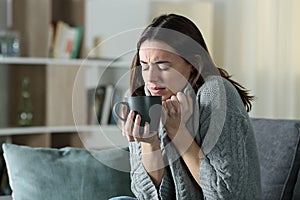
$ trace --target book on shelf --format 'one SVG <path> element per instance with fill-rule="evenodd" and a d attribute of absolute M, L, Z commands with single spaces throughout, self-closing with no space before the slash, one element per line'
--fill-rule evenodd
<path fill-rule="evenodd" d="M 114 86 L 109 84 L 110 85 L 106 85 L 105 91 L 104 100 L 101 113 L 101 118 L 100 123 L 101 125 L 105 125 L 109 124 L 110 114 L 112 109 L 111 108 L 111 104 L 114 90 Z M 99 112 L 100 114 L 100 111 Z"/>
<path fill-rule="evenodd" d="M 98 108 L 99 110 L 99 103 L 96 102 L 100 101 L 96 98 L 96 89 L 94 88 L 90 88 L 92 89 L 88 89 L 87 94 L 87 109 L 88 113 L 87 118 L 88 118 L 87 120 L 88 124 L 97 124 L 98 122 L 97 113 L 96 115 Z"/>
<path fill-rule="evenodd" d="M 110 84 L 107 84 L 103 85 L 98 85 L 97 88 L 93 88 L 88 90 L 88 123 L 91 124 L 102 124 L 100 125 L 116 124 L 112 115 L 112 108 L 115 102 L 119 101 L 121 98 L 121 94 L 119 90 L 114 87 L 114 85 Z"/>
<path fill-rule="evenodd" d="M 112 103 L 111 107 L 112 109 L 114 105 L 118 102 L 122 101 L 122 95 L 120 90 L 116 88 L 115 88 L 112 99 Z M 110 115 L 110 119 L 109 124 L 116 125 L 114 124 L 118 124 L 117 123 L 116 119 L 112 112 L 111 110 Z M 117 112 L 119 113 L 118 110 Z"/>
<path fill-rule="evenodd" d="M 103 106 L 105 91 L 105 87 L 106 86 L 102 85 L 96 88 L 92 88 L 88 90 L 88 124 L 99 124 L 101 120 L 101 111 Z"/>
<path fill-rule="evenodd" d="M 52 39 L 52 43 L 49 54 L 50 54 L 50 57 L 57 58 L 77 58 L 80 50 L 82 35 L 83 30 L 81 26 L 71 26 L 68 24 L 62 21 L 58 21 L 58 22 L 52 24 L 53 34 Z"/>
<path fill-rule="evenodd" d="M 101 123 L 102 112 L 104 103 L 106 88 L 106 86 L 102 85 L 100 85 L 100 86 L 96 88 L 95 99 L 95 113 L 97 121 L 97 123 Z"/>

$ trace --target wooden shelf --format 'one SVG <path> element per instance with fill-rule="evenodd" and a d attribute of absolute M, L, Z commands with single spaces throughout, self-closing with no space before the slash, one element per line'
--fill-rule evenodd
<path fill-rule="evenodd" d="M 34 2 L 30 0 L 13 1 L 14 17 L 13 29 L 18 31 L 21 37 L 20 42 L 20 50 L 19 57 L 0 57 L 0 69 L 5 79 L 1 82 L 2 88 L 1 94 L 3 105 L 7 107 L 1 114 L 0 118 L 7 118 L 6 121 L 1 122 L 0 136 L 10 138 L 12 143 L 33 146 L 58 147 L 63 146 L 81 146 L 81 143 L 88 143 L 95 147 L 99 146 L 105 146 L 112 141 L 119 144 L 125 143 L 120 130 L 117 126 L 91 126 L 87 125 L 88 103 L 87 93 L 89 89 L 94 88 L 99 84 L 113 84 L 125 79 L 124 76 L 129 70 L 131 65 L 131 58 L 123 57 L 105 57 L 95 59 L 85 55 L 90 48 L 86 44 L 87 27 L 86 22 L 87 17 L 85 9 L 86 4 L 86 0 L 49 0 Z M 50 46 L 49 39 L 51 37 L 49 29 L 51 23 L 59 20 L 63 21 L 72 26 L 81 26 L 84 31 L 81 48 L 79 55 L 80 59 L 76 59 L 48 58 Z M 27 76 L 30 80 L 30 90 L 34 116 L 33 119 L 32 127 L 22 128 L 17 127 L 18 108 L 21 91 L 21 80 Z M 76 123 L 82 126 L 74 126 L 74 119 L 76 119 Z M 126 89 L 128 85 L 122 84 Z M 100 54 L 103 55 L 112 55 L 110 54 Z"/>
<path fill-rule="evenodd" d="M 121 145 L 127 145 L 126 140 L 121 134 L 120 129 L 116 126 L 92 126 L 86 125 L 87 115 L 86 107 L 87 107 L 86 73 L 91 65 L 95 69 L 102 70 L 108 68 L 113 69 L 107 73 L 126 70 L 129 65 L 122 61 L 102 60 L 68 59 L 17 57 L 5 58 L 0 58 L 0 66 L 7 66 L 9 78 L 9 86 L 16 89 L 7 91 L 10 98 L 9 105 L 9 110 L 11 119 L 9 119 L 8 128 L 4 127 L 0 129 L 0 136 L 10 138 L 13 143 L 37 147 L 37 146 L 52 147 L 73 146 L 80 147 L 84 144 L 89 147 L 98 148 L 107 148 L 116 144 Z M 31 81 L 31 94 L 32 100 L 35 110 L 35 120 L 32 127 L 28 127 L 24 128 L 16 127 L 16 120 L 13 116 L 17 115 L 17 108 L 20 91 L 20 81 L 23 76 L 28 76 Z M 75 127 L 73 119 L 74 115 L 78 116 L 75 121 L 82 126 Z M 76 87 L 76 93 L 73 93 L 73 87 Z M 81 68 L 83 73 L 77 73 Z M 72 106 L 77 109 L 72 110 Z"/>
<path fill-rule="evenodd" d="M 46 65 L 61 65 L 80 66 L 78 65 L 91 66 L 108 67 L 115 68 L 129 68 L 131 62 L 127 61 L 108 59 L 69 59 L 49 58 L 28 57 L 1 57 L 0 60 L 0 64 L 18 64 L 33 65 L 37 66 Z"/>
<path fill-rule="evenodd" d="M 84 126 L 45 126 L 29 127 L 7 128 L 0 128 L 0 137 L 8 137 L 15 136 L 22 137 L 22 141 L 23 140 L 29 139 L 27 142 L 30 144 L 28 145 L 37 147 L 43 145 L 46 147 L 54 146 L 51 143 L 53 139 L 50 139 L 50 133 L 54 138 L 58 133 L 58 137 L 64 137 L 73 134 L 73 140 L 75 132 L 75 140 L 70 143 L 75 143 L 77 147 L 84 147 L 88 149 L 99 149 L 117 147 L 124 147 L 128 146 L 128 142 L 126 137 L 122 136 L 120 128 L 114 125 L 103 126 L 93 125 L 88 125 Z M 35 141 L 30 140 L 30 139 L 30 135 L 35 136 Z M 53 147 L 61 147 L 66 145 L 55 144 L 57 145 Z M 42 141 L 44 141 L 44 145 Z"/>
<path fill-rule="evenodd" d="M 110 125 L 106 126 L 88 125 L 84 126 L 80 125 L 82 126 L 44 126 L 24 127 L 20 127 L 4 128 L 0 128 L 0 136 L 21 135 L 39 134 L 43 133 L 47 134 L 48 133 L 65 133 L 84 132 L 96 132 L 103 131 L 108 134 L 114 132 L 121 132 L 119 128 L 116 126 Z"/>

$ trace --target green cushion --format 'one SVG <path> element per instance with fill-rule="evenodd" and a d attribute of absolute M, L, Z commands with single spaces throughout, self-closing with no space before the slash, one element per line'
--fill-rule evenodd
<path fill-rule="evenodd" d="M 121 166 L 120 169 L 129 169 L 129 157 L 128 152 L 123 149 L 117 149 L 93 151 L 93 156 L 88 150 L 69 147 L 60 149 L 46 148 L 34 148 L 10 144 L 3 144 L 2 146 L 9 176 L 10 185 L 12 189 L 14 199 L 47 200 L 68 200 L 85 199 L 94 200 L 107 199 L 110 197 L 122 195 L 132 195 L 130 188 L 130 176 L 128 172 L 121 171 L 111 168 L 111 166 Z"/>

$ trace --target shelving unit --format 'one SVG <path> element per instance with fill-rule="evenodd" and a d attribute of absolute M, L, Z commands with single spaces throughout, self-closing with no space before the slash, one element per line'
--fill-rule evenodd
<path fill-rule="evenodd" d="M 0 64 L 12 64 L 17 65 L 15 64 L 28 65 L 63 65 L 78 66 L 82 65 L 87 66 L 93 66 L 104 67 L 108 66 L 111 68 L 125 68 L 125 67 L 130 65 L 131 64 L 127 61 L 117 61 L 109 59 L 102 59 L 104 60 L 98 59 L 66 59 L 52 58 L 32 57 L 0 57 Z"/>
<path fill-rule="evenodd" d="M 36 80 L 33 91 L 33 105 L 40 101 L 35 98 L 43 98 L 40 104 L 44 104 L 39 107 L 39 113 L 37 119 L 32 127 L 15 127 L 16 123 L 12 116 L 16 116 L 16 106 L 19 92 L 10 92 L 10 123 L 8 127 L 0 128 L 0 136 L 5 137 L 10 136 L 12 142 L 32 146 L 58 147 L 67 145 L 83 147 L 83 142 L 85 147 L 98 148 L 106 148 L 115 144 L 125 145 L 126 141 L 123 140 L 120 129 L 115 126 L 105 126 L 87 125 L 87 104 L 86 100 L 87 96 L 87 89 L 85 86 L 85 74 L 76 74 L 81 66 L 85 71 L 92 67 L 102 69 L 108 68 L 116 70 L 126 70 L 130 64 L 125 61 L 99 60 L 75 59 L 32 58 L 24 57 L 0 58 L 0 67 L 4 66 L 8 66 L 10 73 L 10 85 L 18 91 L 19 89 L 16 83 L 20 76 L 30 75 L 34 83 L 36 76 L 41 75 L 44 77 L 40 80 Z M 80 119 L 76 118 L 76 127 L 73 120 L 73 111 L 72 106 L 73 86 L 76 77 L 77 84 L 82 85 L 79 89 L 78 86 L 76 94 L 78 100 L 75 111 L 80 113 Z M 39 90 L 41 93 L 41 88 L 45 89 L 43 94 L 34 94 L 34 91 Z M 114 137 L 113 142 L 106 141 L 110 137 Z M 84 138 L 78 136 L 86 135 Z M 98 138 L 100 133 L 102 138 Z M 98 140 L 98 145 L 94 142 Z M 88 137 L 87 141 L 83 140 Z"/>
<path fill-rule="evenodd" d="M 20 34 L 20 57 L 0 58 L 0 73 L 5 72 L 0 76 L 5 78 L 5 80 L 0 80 L 1 88 L 1 97 L 4 97 L 5 112 L 0 113 L 0 117 L 8 120 L 0 120 L 0 137 L 10 137 L 11 143 L 21 144 L 32 146 L 56 147 L 67 146 L 77 146 L 81 147 L 85 141 L 80 137 L 83 133 L 94 148 L 106 147 L 110 142 L 104 139 L 111 136 L 118 144 L 122 144 L 123 138 L 118 127 L 112 126 L 101 126 L 100 132 L 97 126 L 87 124 L 87 115 L 88 111 L 87 100 L 87 92 L 91 87 L 95 87 L 99 84 L 114 83 L 129 70 L 130 61 L 106 59 L 85 59 L 88 50 L 86 48 L 86 35 L 90 36 L 90 31 L 92 27 L 91 22 L 87 22 L 91 17 L 95 18 L 95 12 L 89 12 L 89 9 L 93 8 L 90 1 L 84 0 L 46 0 L 40 1 L 23 0 L 19 1 L 13 1 L 13 30 L 17 30 Z M 67 59 L 47 58 L 49 53 L 49 27 L 52 22 L 61 20 L 72 26 L 81 26 L 83 29 L 83 37 L 79 59 Z M 21 86 L 20 82 L 24 77 L 28 77 L 30 81 L 31 99 L 34 111 L 33 127 L 17 127 L 17 119 L 18 105 L 20 97 Z M 97 82 L 100 73 L 103 77 Z M 102 139 L 96 138 L 102 133 Z M 122 84 L 123 89 L 128 86 Z M 76 116 L 76 123 L 74 123 L 74 116 Z M 99 141 L 97 145 L 94 141 Z"/>
<path fill-rule="evenodd" d="M 22 128 L 23 127 L 5 128 L 0 128 L 0 137 L 8 137 L 7 141 L 11 142 L 10 140 L 10 136 L 18 136 L 16 135 L 22 136 L 28 138 L 31 136 L 36 137 L 38 133 L 39 137 L 40 135 L 48 136 L 58 134 L 62 134 L 66 138 L 71 134 L 77 133 L 77 139 L 71 138 L 71 142 L 72 142 L 74 146 L 80 147 L 80 145 L 84 145 L 85 148 L 90 149 L 106 148 L 117 147 L 124 147 L 128 145 L 127 139 L 121 135 L 121 130 L 116 126 L 109 125 L 107 126 L 89 125 L 81 126 L 42 126 Z M 34 145 L 36 143 L 30 143 Z M 77 140 L 79 137 L 80 141 Z"/>
<path fill-rule="evenodd" d="M 0 128 L 0 136 L 22 135 L 27 135 L 43 133 L 45 134 L 50 133 L 71 133 L 76 132 L 83 133 L 96 132 L 100 130 L 107 132 L 107 134 L 112 134 L 116 132 L 120 133 L 120 129 L 116 126 L 112 125 L 100 126 L 102 127 L 95 125 L 83 125 L 79 126 L 45 126 L 25 127 Z"/>

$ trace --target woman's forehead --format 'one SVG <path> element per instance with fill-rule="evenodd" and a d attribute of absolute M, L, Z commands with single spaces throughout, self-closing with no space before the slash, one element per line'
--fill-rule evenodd
<path fill-rule="evenodd" d="M 165 43 L 160 41 L 152 41 L 146 40 L 141 44 L 139 52 L 141 58 L 142 57 L 150 57 L 148 56 L 154 57 L 167 58 L 177 56 L 179 56 L 175 50 L 172 47 Z"/>
<path fill-rule="evenodd" d="M 167 52 L 172 53 L 176 53 L 175 49 L 174 49 L 166 43 L 161 41 L 151 40 L 147 40 L 143 42 L 140 47 L 140 50 L 154 50 L 165 51 L 167 54 Z"/>

